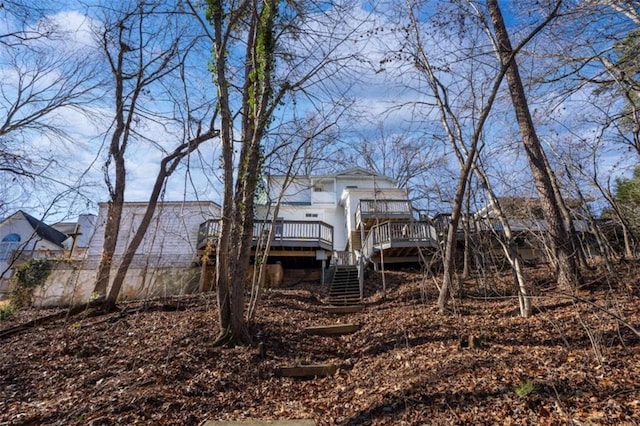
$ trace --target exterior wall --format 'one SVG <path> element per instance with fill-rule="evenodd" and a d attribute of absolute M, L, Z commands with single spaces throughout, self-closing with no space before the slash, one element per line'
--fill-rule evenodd
<path fill-rule="evenodd" d="M 220 213 L 219 206 L 211 202 L 166 202 L 159 203 L 145 236 L 135 254 L 152 260 L 153 265 L 162 266 L 188 266 L 195 254 L 199 228 L 200 224 L 213 217 L 219 217 Z M 146 209 L 148 203 L 125 203 L 120 230 L 117 241 L 115 256 L 122 256 L 138 227 Z M 89 244 L 87 256 L 90 261 L 101 256 L 104 242 L 104 229 L 106 221 L 107 203 L 101 203 L 96 223 L 96 231 Z"/>
<path fill-rule="evenodd" d="M 152 268 L 132 268 L 128 272 L 119 300 L 125 300 L 159 298 L 192 293 L 198 291 L 200 268 L 195 268 L 174 267 Z M 34 297 L 34 306 L 40 307 L 63 306 L 85 303 L 90 300 L 94 285 L 97 272 L 95 268 L 86 268 L 80 261 L 72 264 L 64 263 L 58 264 L 46 281 L 45 285 L 35 290 Z M 114 269 L 112 276 L 116 273 Z"/>
<path fill-rule="evenodd" d="M 220 211 L 219 206 L 212 202 L 166 202 L 159 203 L 142 243 L 137 250 L 124 282 L 119 299 L 124 300 L 153 298 L 192 293 L 199 290 L 200 267 L 192 267 L 194 259 L 200 224 L 213 217 L 219 217 Z M 58 264 L 43 287 L 36 291 L 34 305 L 39 306 L 53 306 L 77 304 L 89 302 L 94 286 L 98 267 L 102 253 L 107 210 L 107 203 L 101 203 L 97 217 L 89 215 L 81 216 L 78 221 L 82 233 L 77 242 L 78 252 L 82 253 L 85 243 L 87 256 L 72 263 L 67 262 Z M 111 280 L 115 275 L 116 269 L 145 212 L 148 203 L 125 203 L 115 256 L 115 265 L 112 271 Z M 95 225 L 95 232 L 90 231 Z"/>
<path fill-rule="evenodd" d="M 295 178 L 287 188 L 278 213 L 278 217 L 288 220 L 313 221 L 322 221 L 333 226 L 334 232 L 334 250 L 341 251 L 346 249 L 350 232 L 356 228 L 355 219 L 355 213 L 360 199 L 407 199 L 407 192 L 403 189 L 396 189 L 394 181 L 386 177 L 372 175 L 363 170 L 356 169 L 329 176 L 305 176 Z M 277 200 L 279 194 L 282 190 L 285 177 L 280 176 L 270 176 L 267 185 L 268 196 L 270 200 Z M 256 206 L 256 217 L 263 220 L 266 216 L 267 206 Z"/>
<path fill-rule="evenodd" d="M 344 211 L 347 235 L 356 230 L 356 212 L 359 202 L 364 199 L 393 200 L 408 200 L 407 189 L 400 189 L 391 187 L 383 188 L 378 187 L 375 193 L 372 187 L 364 187 L 358 186 L 358 188 L 345 188 L 342 193 L 341 201 Z"/>

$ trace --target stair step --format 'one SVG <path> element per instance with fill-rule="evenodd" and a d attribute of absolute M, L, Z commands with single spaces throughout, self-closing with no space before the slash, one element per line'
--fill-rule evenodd
<path fill-rule="evenodd" d="M 338 266 L 334 271 L 333 278 L 330 286 L 328 299 L 330 304 L 341 306 L 357 305 L 361 303 L 360 287 L 357 267 L 353 266 Z"/>
<path fill-rule="evenodd" d="M 361 303 L 361 301 L 359 297 L 357 298 L 353 297 L 355 298 L 332 298 L 328 299 L 328 302 L 333 305 L 340 306 L 353 305 L 357 305 Z"/>
<path fill-rule="evenodd" d="M 312 326 L 304 328 L 304 332 L 309 335 L 328 336 L 337 336 L 354 333 L 362 327 L 358 324 L 336 324 L 332 325 Z"/>
<path fill-rule="evenodd" d="M 284 377 L 318 377 L 333 376 L 336 372 L 338 368 L 336 365 L 330 364 L 311 364 L 309 365 L 283 367 L 278 368 L 278 374 Z"/>

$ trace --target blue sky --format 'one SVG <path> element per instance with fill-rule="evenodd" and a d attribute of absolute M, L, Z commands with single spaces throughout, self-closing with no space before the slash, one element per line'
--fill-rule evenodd
<path fill-rule="evenodd" d="M 311 26 L 316 29 L 333 30 L 335 38 L 344 37 L 350 42 L 336 42 L 332 54 L 343 58 L 345 65 L 321 83 L 308 88 L 307 96 L 298 95 L 280 110 L 277 122 L 315 110 L 335 107 L 338 92 L 348 96 L 354 105 L 339 124 L 339 143 L 349 146 L 349 142 L 365 138 L 376 144 L 377 128 L 383 122 L 387 135 L 409 134 L 443 153 L 452 151 L 438 138 L 443 135 L 438 115 L 430 105 L 429 89 L 410 61 L 394 59 L 406 41 L 400 28 L 407 23 L 392 13 L 388 3 L 367 4 L 341 12 L 342 24 L 334 29 L 325 26 L 332 10 L 324 9 Z M 25 139 L 25 143 L 45 154 L 54 152 L 57 179 L 64 184 L 84 183 L 82 196 L 68 198 L 54 209 L 56 219 L 70 217 L 84 211 L 96 212 L 96 203 L 107 199 L 102 171 L 109 134 L 112 103 L 106 93 L 104 98 L 90 108 L 91 114 L 85 115 L 69 110 L 60 110 L 56 119 L 65 126 L 73 140 L 59 140 L 41 136 Z M 422 15 L 423 42 L 436 63 L 450 63 L 441 73 L 442 80 L 456 91 L 456 106 L 462 108 L 476 92 L 469 90 L 467 76 L 474 75 L 477 80 L 490 73 L 495 64 L 488 42 L 480 32 L 474 41 L 478 43 L 475 61 L 467 61 L 459 54 L 461 48 L 468 48 L 469 39 L 452 39 L 431 22 L 425 22 L 436 10 L 430 2 Z M 492 165 L 496 183 L 503 188 L 524 193 L 532 191 L 524 159 L 517 143 L 518 135 L 504 90 L 486 131 L 487 151 L 500 160 Z M 585 116 L 592 101 L 587 89 L 564 99 L 554 92 L 554 88 L 548 86 L 532 97 L 542 136 L 557 148 L 581 134 L 591 139 L 592 129 L 580 117 Z M 211 141 L 189 160 L 188 167 L 180 168 L 170 180 L 165 197 L 169 200 L 200 199 L 219 201 L 219 180 L 216 176 L 219 169 L 217 141 Z M 148 196 L 163 146 L 169 148 L 176 132 L 156 122 L 140 122 L 152 143 L 141 143 L 130 148 L 127 161 L 129 172 L 126 199 L 130 201 L 144 201 Z M 66 32 L 65 39 L 50 46 L 68 54 L 70 59 L 77 55 L 96 54 L 92 28 L 101 25 L 97 15 L 89 17 L 80 2 L 62 2 L 53 18 Z M 8 198 L 14 208 L 24 208 L 37 216 L 44 213 L 54 194 L 65 186 L 51 183 L 15 199 Z M 606 149 L 597 160 L 602 173 L 625 173 L 637 159 L 615 149 Z M 515 7 L 516 2 L 500 2 L 515 40 L 528 28 L 520 23 L 535 16 Z M 198 61 L 194 60 L 189 82 L 204 97 L 215 90 L 205 67 L 197 67 Z M 440 191 L 450 185 L 448 171 L 440 170 L 421 178 L 420 183 Z M 324 44 L 310 39 L 299 45 L 299 54 L 327 48 Z M 526 76 L 533 75 L 532 63 L 526 60 L 521 66 Z M 311 56 L 298 64 L 300 72 L 313 63 Z M 198 57 L 205 65 L 209 54 L 205 47 Z M 1 73 L 8 75 L 7 61 L 3 60 Z M 455 160 L 449 159 L 449 171 L 455 171 Z M 163 109 L 167 104 L 157 101 L 154 106 Z M 470 113 L 467 119 L 471 123 L 474 115 Z M 5 79 L 4 89 L 11 79 Z"/>

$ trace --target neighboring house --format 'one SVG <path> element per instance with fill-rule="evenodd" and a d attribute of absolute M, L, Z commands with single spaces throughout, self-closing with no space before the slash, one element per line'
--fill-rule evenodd
<path fill-rule="evenodd" d="M 64 233 L 21 210 L 15 213 L 0 223 L 0 294 L 8 291 L 10 278 L 16 265 L 27 258 L 59 258 L 65 255 L 71 247 L 71 239 Z"/>
<path fill-rule="evenodd" d="M 208 219 L 220 216 L 220 207 L 215 203 L 207 201 L 186 201 L 182 202 L 159 202 L 142 242 L 136 251 L 121 292 L 121 299 L 128 299 L 166 296 L 197 291 L 199 284 L 199 268 L 195 267 L 198 260 L 197 245 L 200 225 Z M 83 233 L 76 241 L 78 247 L 88 242 L 84 259 L 60 264 L 47 285 L 38 296 L 37 304 L 43 305 L 66 304 L 85 302 L 91 297 L 103 252 L 104 236 L 108 207 L 108 203 L 99 203 L 99 211 L 95 221 L 95 231 L 92 238 Z M 122 218 L 113 263 L 111 280 L 115 274 L 127 247 L 139 226 L 148 204 L 144 202 L 125 202 L 123 208 Z"/>
<path fill-rule="evenodd" d="M 220 216 L 220 206 L 210 201 L 170 201 L 159 202 L 157 206 L 144 238 L 137 249 L 132 266 L 139 267 L 150 265 L 157 267 L 181 266 L 186 267 L 190 266 L 195 260 L 199 228 L 200 224 L 210 218 Z M 148 203 L 144 202 L 127 202 L 124 203 L 114 260 L 114 266 L 118 265 L 120 260 L 138 228 L 146 210 Z M 104 238 L 104 228 L 106 224 L 107 210 L 107 203 L 100 203 L 96 226 L 96 232 L 88 248 L 87 255 L 88 262 L 92 264 L 98 264 L 103 252 Z"/>
<path fill-rule="evenodd" d="M 539 199 L 534 197 L 500 197 L 498 201 L 509 224 L 518 248 L 518 254 L 525 261 L 534 263 L 546 259 L 546 247 L 545 242 L 548 232 L 548 228 Z M 491 206 L 487 205 L 475 214 L 476 228 L 481 236 L 485 235 L 485 240 L 490 241 L 491 257 L 499 259 L 503 257 L 503 251 L 496 236 L 502 236 L 505 231 L 495 211 Z M 582 204 L 575 200 L 565 200 L 573 220 L 573 225 L 579 240 L 579 244 L 587 254 L 592 253 L 594 242 L 587 221 L 583 219 L 584 215 Z"/>

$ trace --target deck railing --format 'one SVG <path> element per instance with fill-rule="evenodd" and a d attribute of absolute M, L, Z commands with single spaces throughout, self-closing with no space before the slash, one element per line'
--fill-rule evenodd
<path fill-rule="evenodd" d="M 266 238 L 273 226 L 273 239 L 272 244 L 281 245 L 306 246 L 319 246 L 328 249 L 333 249 L 333 226 L 320 221 L 286 221 L 266 222 L 258 221 L 254 223 L 253 232 L 253 237 L 254 245 L 261 238 Z M 209 241 L 214 245 L 219 236 L 220 228 L 220 219 L 210 219 L 200 225 L 199 229 L 197 245 L 199 249 L 204 247 Z"/>
<path fill-rule="evenodd" d="M 407 247 L 415 244 L 416 247 L 421 247 L 433 245 L 437 245 L 437 235 L 435 229 L 429 222 L 423 221 L 418 221 L 414 222 L 385 222 L 375 226 L 368 232 L 363 248 L 363 252 L 366 257 L 371 256 L 375 249 L 379 250 L 384 245 L 402 245 Z"/>
<path fill-rule="evenodd" d="M 201 249 L 205 247 L 208 243 L 215 245 L 219 237 L 221 219 L 210 219 L 199 225 L 197 244 L 197 249 Z"/>
<path fill-rule="evenodd" d="M 397 217 L 411 217 L 412 212 L 410 202 L 407 200 L 372 200 L 364 199 L 359 201 L 359 203 L 356 209 L 356 219 L 357 223 L 361 223 L 363 219 L 375 217 L 382 219 L 387 219 Z"/>
<path fill-rule="evenodd" d="M 335 264 L 340 266 L 349 265 L 354 265 L 356 264 L 356 260 L 355 253 L 346 251 L 335 251 L 334 254 L 335 260 Z"/>
<path fill-rule="evenodd" d="M 311 246 L 317 244 L 333 249 L 333 226 L 320 221 L 286 221 L 266 222 L 256 222 L 254 225 L 253 237 L 254 241 L 267 237 L 273 226 L 273 238 L 272 245 L 292 245 Z"/>

